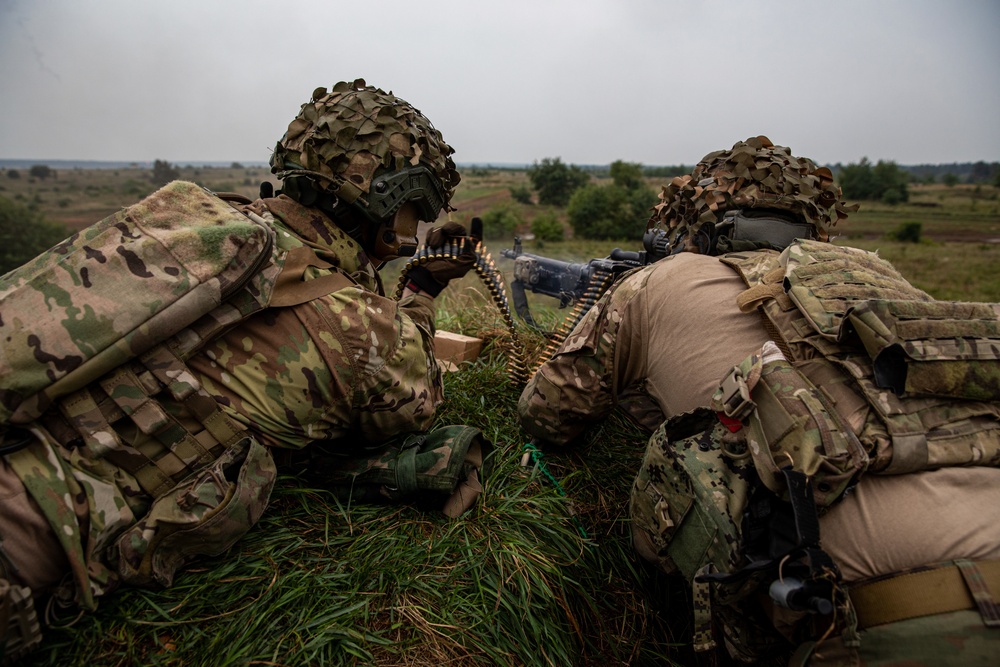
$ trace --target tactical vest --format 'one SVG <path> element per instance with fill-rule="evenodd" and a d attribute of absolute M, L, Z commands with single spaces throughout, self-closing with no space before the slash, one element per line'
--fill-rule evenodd
<path fill-rule="evenodd" d="M 784 492 L 777 470 L 789 461 L 814 480 L 817 503 L 825 507 L 835 501 L 862 473 L 901 474 L 949 466 L 1000 466 L 1000 304 L 937 301 L 905 280 L 892 266 L 873 253 L 814 241 L 797 241 L 780 254 L 766 251 L 730 254 L 719 258 L 738 272 L 750 288 L 738 300 L 743 312 L 758 310 L 781 355 L 747 360 L 724 380 L 715 405 L 729 417 L 749 421 L 752 452 L 761 478 L 774 492 Z"/>
<path fill-rule="evenodd" d="M 871 253 L 814 241 L 796 241 L 784 251 L 733 252 L 719 258 L 739 273 L 749 287 L 738 299 L 744 312 L 759 311 L 772 340 L 726 375 L 709 406 L 667 421 L 650 441 L 632 491 L 630 513 L 634 528 L 650 541 L 647 558 L 693 582 L 696 651 L 714 648 L 713 627 L 720 628 L 730 654 L 748 661 L 764 659 L 790 645 L 776 634 L 757 600 L 777 578 L 785 581 L 770 597 L 793 597 L 821 607 L 823 598 L 845 606 L 849 604 L 838 586 L 840 573 L 819 546 L 818 513 L 836 501 L 864 474 L 902 474 L 946 466 L 1000 464 L 1000 304 L 938 302 L 908 283 L 892 266 Z"/>

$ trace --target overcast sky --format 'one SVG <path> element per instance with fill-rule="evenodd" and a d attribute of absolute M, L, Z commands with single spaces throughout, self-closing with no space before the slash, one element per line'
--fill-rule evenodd
<path fill-rule="evenodd" d="M 1000 0 L 481 0 L 0 0 L 0 158 L 152 161 L 266 161 L 273 146 L 314 88 L 360 77 L 403 98 L 424 112 L 455 148 L 458 163 L 527 163 L 553 156 L 575 164 L 606 164 L 618 159 L 650 165 L 694 164 L 705 154 L 759 134 L 821 163 L 887 159 L 901 164 L 1000 161 Z"/>

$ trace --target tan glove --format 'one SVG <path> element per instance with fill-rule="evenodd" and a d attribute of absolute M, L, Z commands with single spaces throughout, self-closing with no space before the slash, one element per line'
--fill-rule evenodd
<path fill-rule="evenodd" d="M 474 267 L 477 260 L 475 249 L 479 242 L 481 234 L 481 222 L 477 217 L 472 220 L 473 235 L 467 235 L 465 228 L 459 223 L 450 221 L 439 227 L 432 228 L 426 235 L 425 244 L 428 248 L 439 249 L 443 248 L 449 255 L 458 251 L 456 257 L 448 256 L 430 260 L 426 263 L 412 269 L 409 274 L 409 281 L 432 296 L 437 296 L 450 281 L 463 276 Z"/>

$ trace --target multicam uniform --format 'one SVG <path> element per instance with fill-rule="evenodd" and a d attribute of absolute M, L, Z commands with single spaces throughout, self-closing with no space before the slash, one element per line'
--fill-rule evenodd
<path fill-rule="evenodd" d="M 323 215 L 283 196 L 251 205 L 266 219 L 274 214 L 291 235 L 287 239 L 303 239 L 322 258 L 349 274 L 358 284 L 288 309 L 268 309 L 213 341 L 188 364 L 227 413 L 258 433 L 263 445 L 299 449 L 317 440 L 333 440 L 350 436 L 368 442 L 382 442 L 388 435 L 428 429 L 442 397 L 441 374 L 433 355 L 434 299 L 423 292 L 410 295 L 398 302 L 384 296 L 379 277 L 361 247 Z"/>
<path fill-rule="evenodd" d="M 251 479 L 249 496 L 239 499 L 245 506 L 225 516 L 237 532 L 247 530 L 263 511 L 276 472 L 267 447 L 299 449 L 316 440 L 340 440 L 346 447 L 428 428 L 442 396 L 441 374 L 433 355 L 434 301 L 424 293 L 411 294 L 398 302 L 384 296 L 378 275 L 361 247 L 323 214 L 282 196 L 247 206 L 272 224 L 283 250 L 307 244 L 326 268 L 308 268 L 306 280 L 338 272 L 345 275 L 340 288 L 299 305 L 263 310 L 209 342 L 187 364 L 190 384 L 202 386 L 229 418 L 229 430 L 238 436 L 245 427 L 253 439 L 241 443 L 247 464 L 240 474 Z M 125 571 L 138 580 L 168 583 L 178 562 L 153 563 L 152 572 L 136 573 L 146 549 L 153 551 L 141 530 L 155 527 L 149 515 L 153 499 L 133 475 L 82 445 L 48 437 L 0 460 L 0 495 L 5 501 L 0 521 L 5 577 L 12 585 L 28 587 L 38 596 L 58 588 L 58 599 L 93 609 L 97 598 L 118 587 Z M 223 501 L 227 489 L 209 482 L 189 488 L 180 510 L 196 516 Z M 184 407 L 166 402 L 163 408 L 193 433 L 201 430 Z M 113 426 L 125 440 L 139 448 L 144 437 L 125 419 Z M 235 481 L 231 470 L 221 469 L 227 479 Z"/>
<path fill-rule="evenodd" d="M 770 338 L 757 315 L 740 313 L 735 300 L 747 287 L 737 275 L 713 256 L 681 253 L 625 276 L 588 314 L 550 361 L 543 365 L 522 394 L 518 408 L 524 429 L 544 442 L 563 445 L 573 442 L 589 424 L 606 416 L 616 404 L 652 431 L 665 420 L 708 405 L 722 377 Z M 993 560 L 1000 558 L 1000 522 L 996 522 L 996 508 L 1000 507 L 1000 469 L 982 468 L 947 468 L 902 476 L 866 475 L 848 496 L 820 517 L 823 547 L 838 564 L 847 584 L 954 559 Z M 978 611 L 970 610 L 924 617 L 862 629 L 861 664 L 939 664 L 946 658 L 977 664 L 1000 652 L 1000 630 L 987 630 Z M 660 522 L 647 504 L 634 503 L 632 519 L 635 544 L 640 554 L 671 573 L 677 566 L 661 555 Z M 656 484 L 656 471 L 671 467 L 663 449 L 672 445 L 662 427 L 652 436 L 637 483 Z M 851 664 L 837 635 L 826 641 L 811 664 Z"/>

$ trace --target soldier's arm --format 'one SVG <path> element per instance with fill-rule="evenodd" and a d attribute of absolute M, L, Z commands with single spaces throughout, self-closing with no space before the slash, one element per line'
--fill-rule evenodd
<path fill-rule="evenodd" d="M 644 325 L 644 276 L 640 273 L 625 280 L 603 296 L 566 339 L 553 358 L 546 362 L 529 382 L 520 398 L 518 408 L 522 428 L 537 439 L 550 444 L 565 445 L 577 439 L 590 426 L 606 417 L 616 404 L 620 389 L 632 385 L 640 378 L 644 365 L 645 345 L 630 345 L 630 341 L 641 332 Z"/>
<path fill-rule="evenodd" d="M 372 300 L 368 307 L 370 350 L 363 352 L 352 403 L 355 423 L 367 441 L 376 442 L 387 440 L 398 434 L 426 430 L 431 426 L 436 408 L 443 399 L 441 371 L 433 354 L 435 300 L 426 293 L 412 291 L 403 295 L 399 302 L 384 297 Z"/>

